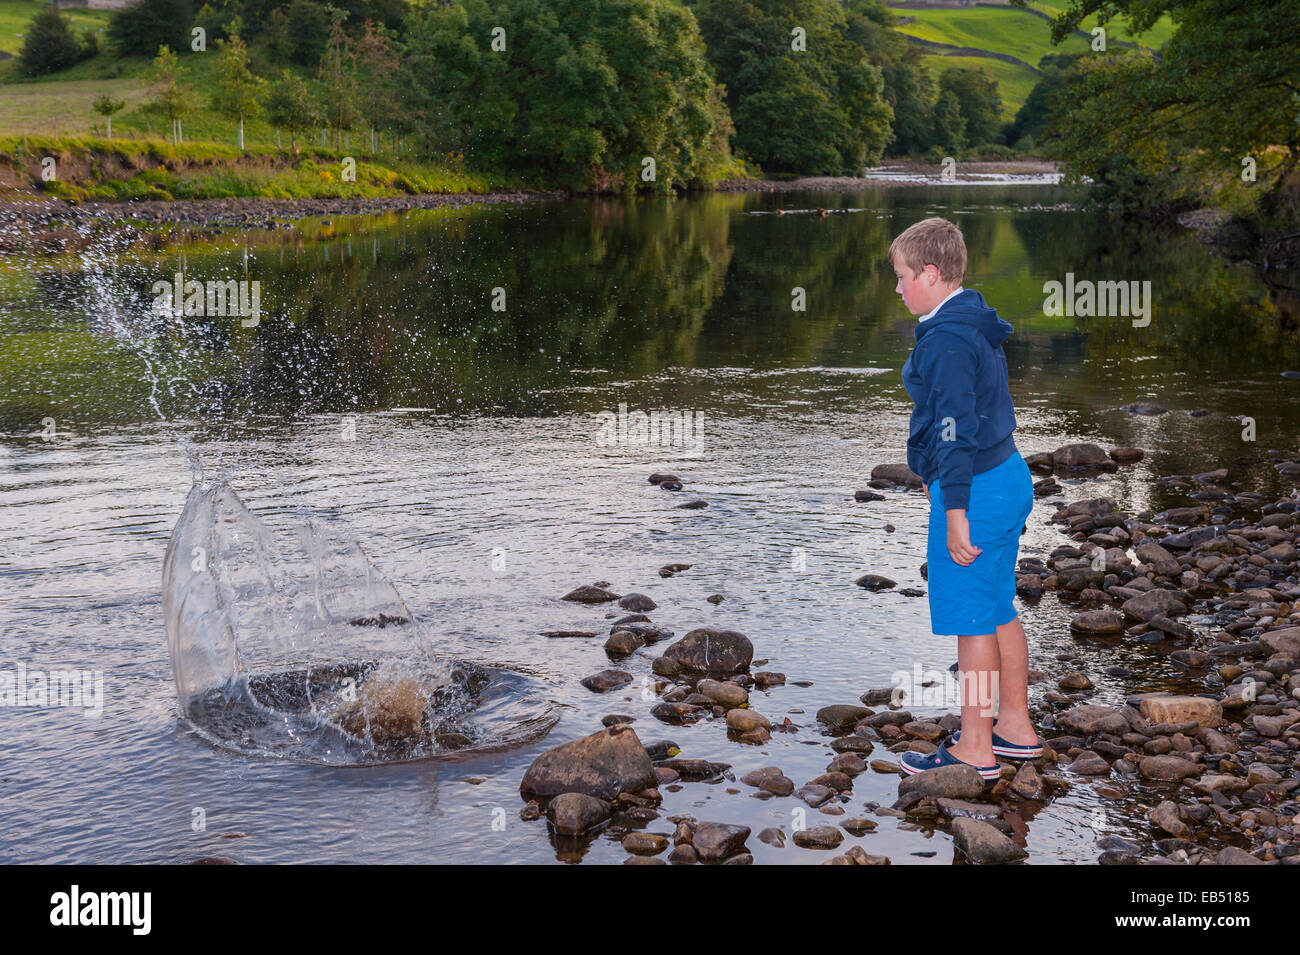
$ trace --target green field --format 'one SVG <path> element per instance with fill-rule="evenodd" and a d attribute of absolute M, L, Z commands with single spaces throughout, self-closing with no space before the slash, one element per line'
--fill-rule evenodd
<path fill-rule="evenodd" d="M 17 56 L 23 42 L 22 36 L 31 20 L 44 4 L 35 0 L 0 0 L 0 51 Z M 68 20 L 75 35 L 79 38 L 83 31 L 88 28 L 97 30 L 106 26 L 111 15 L 110 11 L 78 9 L 61 10 L 63 17 Z M 102 33 L 100 39 L 103 46 Z"/>
<path fill-rule="evenodd" d="M 1065 52 L 1086 52 L 1090 47 L 1082 37 L 1070 37 L 1057 48 L 1050 43 L 1050 24 L 1027 11 L 1010 8 L 983 8 L 951 8 L 928 10 L 893 10 L 896 15 L 916 18 L 914 22 L 897 26 L 900 32 L 924 40 L 991 51 L 1011 55 L 1034 67 L 1044 55 Z"/>
<path fill-rule="evenodd" d="M 1001 118 L 1010 123 L 1027 98 L 1037 80 L 1037 74 L 1028 68 L 985 57 L 936 55 L 927 57 L 924 61 L 936 77 L 944 70 L 952 67 L 985 70 L 997 81 L 1002 102 Z"/>

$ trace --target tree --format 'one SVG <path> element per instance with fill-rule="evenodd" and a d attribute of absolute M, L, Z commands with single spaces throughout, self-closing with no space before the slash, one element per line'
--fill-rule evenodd
<path fill-rule="evenodd" d="M 108 94 L 102 94 L 92 102 L 92 108 L 96 113 L 105 117 L 107 128 L 107 138 L 111 139 L 112 135 L 111 126 L 111 116 L 125 107 L 125 101 L 112 99 Z"/>
<path fill-rule="evenodd" d="M 217 81 L 212 97 L 212 105 L 222 115 L 238 122 L 238 147 L 242 150 L 244 146 L 244 123 L 247 118 L 254 118 L 260 114 L 262 101 L 266 94 L 266 81 L 252 73 L 249 67 L 247 47 L 237 31 L 237 24 L 231 24 L 228 39 L 218 41 L 221 51 L 219 60 Z"/>
<path fill-rule="evenodd" d="M 958 105 L 964 124 L 965 138 L 972 147 L 998 142 L 1000 128 L 1001 101 L 997 82 L 984 70 L 960 68 L 949 68 L 940 75 L 939 82 L 940 95 L 950 93 Z"/>
<path fill-rule="evenodd" d="M 119 56 L 134 55 L 155 55 L 161 46 L 178 50 L 188 48 L 193 12 L 190 0 L 133 0 L 130 4 L 116 12 L 110 20 L 107 33 Z"/>
<path fill-rule="evenodd" d="M 399 59 L 390 38 L 371 21 L 366 20 L 362 33 L 355 42 L 357 80 L 363 92 L 364 113 L 370 128 L 371 141 L 370 146 L 372 152 L 376 150 L 375 132 L 378 127 L 386 127 L 398 109 L 399 95 L 393 84 L 395 78 L 399 76 Z"/>
<path fill-rule="evenodd" d="M 342 28 L 342 16 L 335 15 L 328 42 L 320 61 L 318 76 L 322 92 L 322 111 L 325 122 L 335 131 L 335 147 L 342 148 L 342 131 L 351 129 L 356 120 L 357 99 L 356 56 L 355 44 Z"/>
<path fill-rule="evenodd" d="M 82 58 L 83 48 L 73 34 L 67 22 L 54 7 L 46 7 L 36 14 L 27 26 L 20 55 L 20 63 L 23 73 L 28 76 L 40 76 L 60 70 L 72 65 Z"/>
<path fill-rule="evenodd" d="M 296 134 L 312 127 L 319 119 L 319 108 L 307 84 L 285 68 L 280 77 L 270 88 L 267 106 L 268 119 L 277 129 L 282 128 L 290 132 L 292 152 L 297 155 Z"/>
<path fill-rule="evenodd" d="M 1285 207 L 1300 163 L 1300 127 L 1295 100 L 1300 64 L 1295 38 L 1300 32 L 1300 5 L 1292 3 L 1242 3 L 1231 0 L 1073 0 L 1053 24 L 1053 36 L 1066 36 L 1082 18 L 1095 14 L 1103 21 L 1124 14 L 1131 32 L 1141 32 L 1166 13 L 1172 15 L 1177 28 L 1157 59 L 1148 53 L 1122 49 L 1082 57 L 1060 98 L 1063 105 L 1049 131 L 1054 142 L 1047 154 L 1064 162 L 1067 173 L 1092 178 L 1100 187 L 1090 192 L 1109 198 L 1117 207 L 1139 211 L 1156 202 L 1169 212 L 1215 200 L 1215 193 L 1257 206 L 1262 216 L 1297 217 Z M 1255 160 L 1255 181 L 1242 181 L 1243 162 Z"/>
<path fill-rule="evenodd" d="M 184 78 L 187 71 L 181 66 L 177 57 L 165 44 L 159 50 L 152 67 L 150 108 L 165 115 L 171 122 L 173 142 L 179 144 L 182 138 L 181 129 L 181 120 L 189 111 L 192 105 L 192 91 Z"/>
<path fill-rule="evenodd" d="M 302 66 L 317 67 L 329 41 L 331 29 L 331 8 L 310 0 L 294 0 L 286 6 L 272 11 L 267 32 L 271 47 L 282 57 Z"/>
<path fill-rule="evenodd" d="M 715 123 L 710 103 L 714 80 L 695 18 L 677 0 L 575 0 L 555 5 L 528 0 L 459 0 L 445 7 L 418 7 L 408 25 L 407 42 L 414 109 L 420 112 L 431 139 L 443 149 L 460 149 L 473 164 L 546 173 L 554 182 L 577 189 L 608 188 L 629 192 L 641 188 L 664 192 L 686 185 L 702 173 Z M 494 39 L 506 42 L 505 50 L 493 49 Z"/>
<path fill-rule="evenodd" d="M 877 165 L 892 134 L 893 110 L 885 100 L 883 74 L 861 42 L 875 33 L 862 19 L 871 4 L 859 4 L 853 24 L 842 5 L 832 0 L 693 0 L 692 7 L 718 80 L 727 86 L 728 102 L 736 127 L 736 147 L 768 169 L 807 174 L 862 175 L 864 165 Z"/>

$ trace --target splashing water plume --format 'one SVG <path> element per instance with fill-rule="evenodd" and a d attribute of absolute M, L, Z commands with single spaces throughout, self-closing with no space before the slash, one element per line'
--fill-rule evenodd
<path fill-rule="evenodd" d="M 464 661 L 445 666 L 429 650 L 429 639 L 391 582 L 373 564 L 339 519 L 311 516 L 274 532 L 246 507 L 225 479 L 194 483 L 164 558 L 163 597 L 170 653 L 181 712 L 192 727 L 214 744 L 251 755 L 283 757 L 324 764 L 362 765 L 508 747 L 545 734 L 557 720 L 548 704 L 530 697 L 521 675 Z"/>

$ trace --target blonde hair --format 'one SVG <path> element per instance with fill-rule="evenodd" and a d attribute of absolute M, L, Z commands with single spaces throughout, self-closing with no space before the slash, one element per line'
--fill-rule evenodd
<path fill-rule="evenodd" d="M 923 270 L 926 265 L 932 264 L 936 266 L 942 279 L 949 284 L 959 281 L 964 277 L 967 261 L 966 249 L 961 231 L 954 223 L 939 217 L 932 217 L 913 224 L 895 238 L 889 247 L 887 255 L 892 267 L 898 258 L 915 274 Z"/>

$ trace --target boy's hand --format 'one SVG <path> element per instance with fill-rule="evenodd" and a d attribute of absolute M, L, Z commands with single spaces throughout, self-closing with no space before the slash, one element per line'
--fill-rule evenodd
<path fill-rule="evenodd" d="M 923 488 L 928 502 L 930 498 L 928 488 L 928 484 L 923 484 Z"/>
<path fill-rule="evenodd" d="M 969 523 L 964 509 L 946 510 L 947 524 L 947 545 L 953 561 L 964 566 L 968 565 L 975 560 L 983 550 L 971 544 L 969 537 Z"/>

